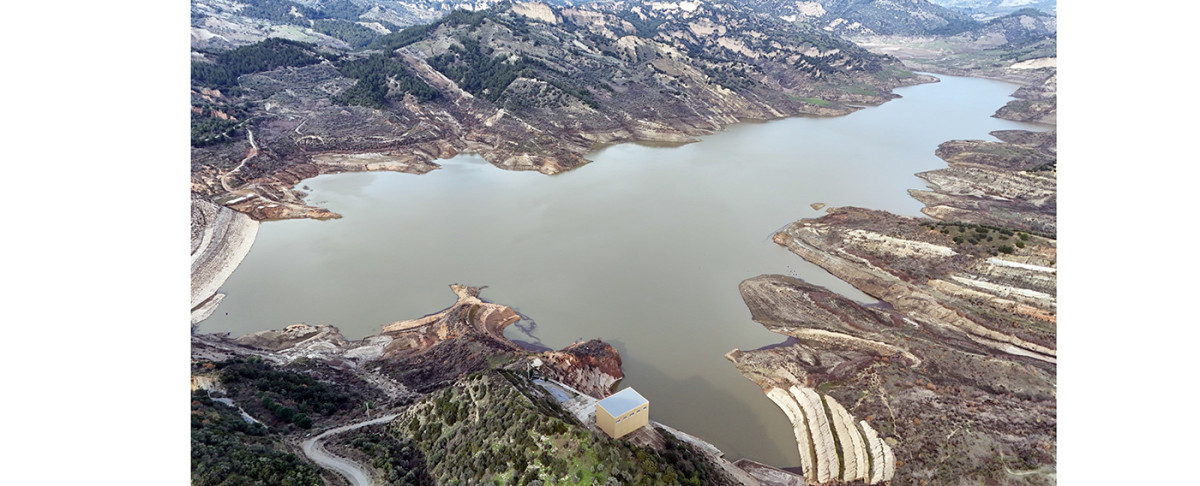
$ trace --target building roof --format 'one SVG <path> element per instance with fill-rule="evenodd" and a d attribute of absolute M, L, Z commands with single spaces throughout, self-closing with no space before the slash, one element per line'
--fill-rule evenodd
<path fill-rule="evenodd" d="M 619 416 L 649 402 L 649 401 L 632 388 L 626 388 L 596 403 L 614 417 Z"/>

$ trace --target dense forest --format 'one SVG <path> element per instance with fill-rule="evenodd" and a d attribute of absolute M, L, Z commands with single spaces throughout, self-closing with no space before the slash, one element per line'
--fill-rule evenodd
<path fill-rule="evenodd" d="M 326 19 L 356 20 L 370 8 L 358 5 L 348 0 L 325 1 L 319 8 L 313 8 L 288 0 L 240 0 L 247 6 L 242 9 L 241 13 L 249 17 L 258 18 L 274 22 L 304 26 L 310 26 L 310 21 Z M 300 14 L 298 17 L 293 12 Z"/>
<path fill-rule="evenodd" d="M 307 374 L 287 368 L 277 368 L 257 358 L 247 358 L 215 363 L 221 383 L 227 388 L 229 395 L 254 416 L 282 430 L 287 430 L 290 425 L 302 429 L 312 428 L 314 421 L 356 410 L 366 399 L 317 380 Z"/>
<path fill-rule="evenodd" d="M 332 98 L 335 103 L 346 105 L 357 105 L 380 109 L 386 105 L 388 94 L 393 88 L 411 94 L 420 102 L 429 101 L 440 97 L 440 93 L 410 72 L 402 61 L 380 54 L 375 54 L 366 58 L 348 61 L 341 66 L 340 71 L 344 76 L 358 80 L 354 85 Z"/>
<path fill-rule="evenodd" d="M 261 72 L 288 66 L 303 66 L 320 62 L 322 58 L 315 50 L 315 45 L 278 38 L 270 38 L 260 42 L 224 51 L 209 53 L 214 62 L 192 61 L 191 77 L 193 84 L 220 89 L 228 89 L 236 86 L 238 77 L 245 74 Z"/>
<path fill-rule="evenodd" d="M 380 472 L 386 484 L 397 486 L 433 486 L 438 484 L 427 471 L 423 453 L 413 443 L 410 439 L 388 433 L 386 425 L 373 425 L 361 429 L 355 433 L 341 437 L 341 445 L 357 450 L 371 459 L 365 462 Z"/>
<path fill-rule="evenodd" d="M 191 470 L 193 486 L 218 486 L 263 484 L 305 486 L 320 486 L 324 484 L 316 467 L 294 454 L 287 452 L 279 439 L 268 434 L 267 426 L 243 420 L 235 408 L 217 403 L 206 396 L 205 391 L 197 391 L 193 396 L 191 407 Z"/>
<path fill-rule="evenodd" d="M 196 147 L 202 147 L 228 140 L 230 134 L 239 129 L 244 122 L 234 119 L 221 118 L 211 115 L 212 111 L 208 109 L 202 109 L 200 113 L 191 113 L 191 146 Z"/>
<path fill-rule="evenodd" d="M 461 45 L 451 45 L 449 52 L 430 58 L 427 63 L 458 84 L 460 88 L 478 97 L 497 102 L 504 94 L 506 88 L 518 77 L 541 80 L 569 95 L 578 99 L 592 108 L 599 107 L 588 88 L 576 86 L 565 80 L 565 73 L 558 72 L 538 60 L 522 56 L 508 57 L 496 54 L 494 49 L 483 45 L 474 38 L 464 36 L 457 39 Z"/>
<path fill-rule="evenodd" d="M 357 49 L 366 47 L 376 40 L 383 36 L 382 34 L 362 25 L 351 21 L 334 19 L 330 20 L 318 20 L 313 23 L 313 29 L 318 32 L 344 41 L 353 48 Z"/>
<path fill-rule="evenodd" d="M 527 67 L 520 56 L 515 61 L 503 56 L 494 56 L 494 49 L 481 45 L 475 38 L 463 37 L 458 40 L 462 45 L 451 45 L 450 52 L 428 59 L 429 64 L 455 82 L 463 89 L 477 96 L 494 102 L 500 97 L 504 90 Z"/>

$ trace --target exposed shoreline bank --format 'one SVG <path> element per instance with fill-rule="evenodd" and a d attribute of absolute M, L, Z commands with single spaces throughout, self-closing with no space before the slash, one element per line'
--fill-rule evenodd
<path fill-rule="evenodd" d="M 260 223 L 245 214 L 199 199 L 192 199 L 191 284 L 191 325 L 195 326 L 213 313 L 223 295 L 216 292 L 235 270 L 251 249 Z"/>

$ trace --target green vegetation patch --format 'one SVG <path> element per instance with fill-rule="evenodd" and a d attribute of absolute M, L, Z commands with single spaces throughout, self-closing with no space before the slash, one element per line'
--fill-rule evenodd
<path fill-rule="evenodd" d="M 318 15 L 316 10 L 287 0 L 244 0 L 245 6 L 239 13 L 248 17 L 263 19 L 278 23 L 284 23 L 307 26 L 307 19 Z M 293 10 L 300 13 L 299 17 L 292 14 Z"/>
<path fill-rule="evenodd" d="M 752 77 L 754 66 L 729 60 L 706 58 L 698 53 L 695 57 L 708 61 L 707 65 L 701 64 L 701 70 L 715 82 L 733 91 L 741 91 L 751 89 L 760 85 Z"/>
<path fill-rule="evenodd" d="M 396 30 L 389 34 L 383 35 L 371 43 L 368 47 L 372 49 L 379 49 L 389 52 L 412 44 L 425 38 L 427 34 L 433 30 L 437 24 L 430 25 L 417 25 L 408 27 L 402 30 Z"/>
<path fill-rule="evenodd" d="M 843 91 L 847 93 L 863 95 L 868 96 L 879 96 L 878 92 L 869 86 L 861 85 L 854 85 L 846 86 L 839 88 Z"/>
<path fill-rule="evenodd" d="M 811 104 L 819 106 L 827 106 L 831 105 L 831 102 L 818 98 L 805 98 L 801 101 Z"/>
<path fill-rule="evenodd" d="M 381 472 L 386 484 L 400 486 L 432 486 L 437 484 L 426 469 L 424 454 L 409 439 L 388 433 L 385 426 L 376 425 L 363 428 L 342 438 L 341 443 L 371 458 L 368 462 L 371 467 Z"/>
<path fill-rule="evenodd" d="M 275 367 L 256 357 L 237 358 L 215 364 L 220 382 L 226 387 L 237 402 L 262 421 L 272 417 L 277 424 L 292 424 L 302 429 L 312 428 L 314 417 L 327 417 L 355 409 L 363 400 L 356 395 L 339 390 L 304 373 Z"/>
<path fill-rule="evenodd" d="M 391 57 L 376 53 L 366 58 L 344 62 L 339 70 L 346 77 L 357 79 L 356 84 L 331 98 L 335 103 L 346 105 L 358 105 L 379 109 L 385 106 L 390 94 L 397 90 L 402 93 L 411 93 L 420 103 L 439 98 L 441 93 L 410 72 L 403 62 Z"/>
<path fill-rule="evenodd" d="M 878 71 L 872 74 L 877 81 L 885 82 L 894 79 L 901 79 L 915 77 L 916 75 L 914 72 L 900 68 L 889 66 L 884 66 Z"/>
<path fill-rule="evenodd" d="M 652 38 L 657 35 L 658 29 L 662 24 L 666 22 L 666 18 L 661 18 L 643 17 L 634 12 L 622 9 L 623 10 L 611 12 L 618 17 L 634 26 L 637 36 L 643 38 Z"/>
<path fill-rule="evenodd" d="M 567 74 L 555 69 L 536 59 L 530 59 L 523 56 L 512 57 L 497 53 L 490 47 L 482 45 L 478 40 L 471 37 L 463 36 L 458 39 L 461 45 L 452 45 L 449 52 L 429 59 L 427 63 L 457 83 L 459 87 L 476 96 L 496 103 L 504 94 L 509 85 L 518 77 L 540 80 L 594 108 L 599 106 L 590 91 L 567 80 Z"/>
<path fill-rule="evenodd" d="M 392 422 L 390 432 L 398 442 L 408 441 L 426 457 L 426 469 L 439 484 L 558 484 L 720 484 L 729 483 L 717 467 L 688 445 L 667 435 L 667 447 L 660 453 L 592 432 L 522 374 L 508 371 L 489 371 L 471 375 L 442 390 L 429 394 Z"/>
<path fill-rule="evenodd" d="M 321 20 L 314 22 L 313 29 L 321 33 L 344 41 L 352 47 L 356 49 L 366 47 L 376 40 L 382 37 L 382 34 L 374 30 L 354 22 L 343 20 L 333 19 L 335 20 Z"/>
<path fill-rule="evenodd" d="M 322 58 L 316 54 L 314 45 L 278 38 L 271 38 L 260 42 L 230 50 L 214 53 L 214 62 L 192 61 L 191 77 L 193 84 L 221 89 L 236 87 L 238 76 L 290 66 L 302 66 L 318 63 Z"/>
<path fill-rule="evenodd" d="M 366 6 L 358 5 L 349 0 L 324 0 L 316 7 L 312 7 L 288 0 L 242 0 L 239 2 L 246 5 L 239 13 L 248 17 L 264 19 L 277 23 L 290 24 L 305 27 L 310 26 L 310 20 L 332 19 L 353 20 L 357 19 L 370 8 Z"/>
<path fill-rule="evenodd" d="M 191 416 L 191 485 L 196 486 L 221 485 L 246 485 L 263 484 L 299 486 L 304 485 L 320 486 L 324 484 L 316 468 L 296 455 L 285 451 L 282 442 L 268 435 L 267 428 L 260 424 L 245 422 L 236 409 L 213 401 L 202 391 L 197 391 L 193 396 Z"/>
<path fill-rule="evenodd" d="M 478 40 L 468 37 L 463 37 L 459 39 L 460 45 L 452 45 L 449 52 L 429 59 L 429 64 L 455 82 L 463 89 L 479 97 L 495 102 L 512 81 L 516 79 L 526 67 L 523 58 L 512 60 L 507 56 L 495 55 L 495 50 L 481 44 Z"/>
<path fill-rule="evenodd" d="M 992 255 L 1016 253 L 1019 249 L 1024 249 L 1032 234 L 1049 239 L 1054 239 L 1054 236 L 1033 232 L 1021 231 L 987 225 L 967 223 L 953 223 L 922 221 L 922 226 L 951 237 L 954 242 L 962 249 L 981 251 Z"/>
<path fill-rule="evenodd" d="M 231 134 L 237 132 L 244 123 L 235 119 L 224 119 L 213 116 L 206 110 L 199 114 L 193 113 L 191 119 L 191 146 L 196 147 L 203 147 L 231 139 Z"/>
<path fill-rule="evenodd" d="M 801 54 L 799 58 L 793 65 L 794 67 L 806 70 L 810 72 L 825 74 L 831 74 L 837 71 L 824 57 L 817 57 Z"/>

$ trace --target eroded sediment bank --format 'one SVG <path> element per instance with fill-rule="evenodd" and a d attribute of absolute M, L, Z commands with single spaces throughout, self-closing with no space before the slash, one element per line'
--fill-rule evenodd
<path fill-rule="evenodd" d="M 1005 485 L 1012 480 L 1010 463 L 1016 461 L 1033 470 L 1021 474 L 1021 484 L 1054 484 L 1056 455 L 1057 270 L 1056 219 L 1056 138 L 1054 133 L 992 132 L 1004 142 L 956 141 L 943 143 L 937 152 L 951 167 L 918 174 L 931 183 L 931 190 L 909 192 L 928 206 L 922 211 L 938 221 L 858 208 L 833 208 L 823 217 L 796 221 L 776 233 L 773 241 L 889 305 L 868 307 L 792 277 L 765 275 L 745 280 L 739 288 L 754 320 L 795 341 L 790 344 L 727 354 L 727 358 L 779 405 L 792 421 L 808 484 L 859 479 L 872 483 L 893 477 L 906 483 L 935 484 L 952 477 Z M 814 396 L 824 400 L 826 414 L 845 423 L 833 428 L 840 447 L 833 448 Z M 859 449 L 872 459 L 864 475 Z M 862 436 L 855 436 L 852 425 L 859 416 Z"/>
<path fill-rule="evenodd" d="M 257 233 L 259 223 L 245 214 L 199 199 L 192 199 L 191 246 L 191 322 L 193 327 L 214 311 L 222 296 L 216 292 L 249 252 Z"/>

